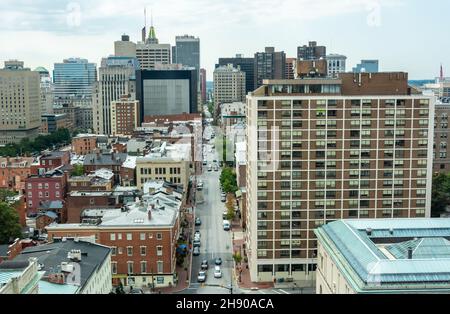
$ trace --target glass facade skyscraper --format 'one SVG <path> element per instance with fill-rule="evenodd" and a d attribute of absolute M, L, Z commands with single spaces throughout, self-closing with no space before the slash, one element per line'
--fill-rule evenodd
<path fill-rule="evenodd" d="M 200 67 L 200 39 L 193 36 L 184 35 L 186 36 L 176 36 L 176 46 L 172 47 L 172 60 L 174 64 L 181 64 L 187 67 L 193 67 L 197 70 L 197 75 L 199 75 Z"/>
<path fill-rule="evenodd" d="M 55 63 L 53 75 L 54 83 L 54 94 L 56 99 L 61 98 L 84 98 L 91 99 L 92 97 L 94 84 L 97 79 L 97 71 L 95 63 L 89 63 L 88 60 L 76 58 L 76 59 L 71 58 L 63 61 L 63 63 Z"/>

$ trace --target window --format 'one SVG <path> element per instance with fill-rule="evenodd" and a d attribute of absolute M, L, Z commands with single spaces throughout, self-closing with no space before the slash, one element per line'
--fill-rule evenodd
<path fill-rule="evenodd" d="M 117 274 L 117 262 L 111 262 L 111 268 L 112 274 L 115 274 L 113 275 Z"/>
<path fill-rule="evenodd" d="M 127 254 L 128 256 L 132 256 L 133 254 L 133 247 L 129 246 L 128 248 L 127 246 Z"/>
<path fill-rule="evenodd" d="M 141 256 L 146 256 L 146 246 L 141 246 L 140 248 L 140 252 Z"/>
<path fill-rule="evenodd" d="M 128 261 L 127 264 L 127 268 L 128 274 L 133 274 L 134 272 L 134 262 L 130 261 Z"/>
<path fill-rule="evenodd" d="M 117 234 L 118 240 L 122 240 L 122 234 L 120 233 Z"/>
<path fill-rule="evenodd" d="M 132 234 L 131 233 L 127 233 L 127 235 L 126 236 L 128 241 L 132 241 Z"/>
<path fill-rule="evenodd" d="M 158 241 L 159 240 L 162 240 L 162 234 L 161 233 L 157 233 L 156 237 Z"/>
<path fill-rule="evenodd" d="M 159 273 L 163 273 L 164 271 L 164 262 L 162 261 L 158 261 L 157 264 L 157 272 Z"/>
<path fill-rule="evenodd" d="M 144 233 L 140 233 L 140 240 L 143 241 L 146 239 L 146 234 Z"/>
<path fill-rule="evenodd" d="M 116 234 L 115 233 L 111 233 L 110 236 L 110 240 L 112 241 L 116 241 Z"/>
<path fill-rule="evenodd" d="M 111 254 L 112 256 L 116 256 L 117 254 L 117 247 L 111 247 Z"/>
<path fill-rule="evenodd" d="M 146 274 L 147 272 L 147 262 L 145 261 L 141 261 L 141 274 Z"/>
<path fill-rule="evenodd" d="M 157 246 L 157 256 L 162 256 L 163 254 L 163 247 L 161 246 Z"/>

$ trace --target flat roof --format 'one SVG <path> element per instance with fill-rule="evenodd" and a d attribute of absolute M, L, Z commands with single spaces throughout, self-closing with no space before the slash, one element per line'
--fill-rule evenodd
<path fill-rule="evenodd" d="M 372 220 L 345 220 L 333 222 L 318 228 L 315 232 L 319 240 L 330 253 L 341 271 L 346 274 L 348 279 L 355 284 L 356 288 L 362 291 L 373 290 L 396 290 L 400 289 L 413 290 L 428 290 L 438 286 L 450 289 L 450 231 L 450 219 L 382 219 Z M 408 248 L 413 250 L 412 259 L 408 259 Z"/>

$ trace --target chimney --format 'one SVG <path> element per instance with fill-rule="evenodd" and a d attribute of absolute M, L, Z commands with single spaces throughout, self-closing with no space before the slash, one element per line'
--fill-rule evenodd
<path fill-rule="evenodd" d="M 373 235 L 372 234 L 372 229 L 371 228 L 367 228 L 366 230 L 366 234 L 369 236 Z"/>
<path fill-rule="evenodd" d="M 151 221 L 152 219 L 152 212 L 150 208 L 148 211 L 148 220 Z"/>
<path fill-rule="evenodd" d="M 411 260 L 413 259 L 413 249 L 412 247 L 408 247 L 408 259 Z"/>
<path fill-rule="evenodd" d="M 48 281 L 48 282 L 56 284 L 65 284 L 65 278 L 63 274 L 59 273 L 57 274 L 50 274 L 47 279 Z"/>

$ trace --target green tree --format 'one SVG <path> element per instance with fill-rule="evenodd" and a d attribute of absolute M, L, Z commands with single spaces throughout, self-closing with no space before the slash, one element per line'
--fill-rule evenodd
<path fill-rule="evenodd" d="M 0 202 L 6 202 L 7 198 L 16 196 L 18 193 L 15 192 L 10 190 L 4 189 L 0 189 Z"/>
<path fill-rule="evenodd" d="M 232 221 L 234 220 L 236 215 L 235 212 L 233 201 L 234 200 L 230 197 L 229 197 L 226 204 L 227 212 L 227 220 Z"/>
<path fill-rule="evenodd" d="M 440 215 L 446 211 L 446 207 L 450 204 L 450 174 L 441 174 L 433 177 L 432 198 L 432 217 L 440 217 Z"/>
<path fill-rule="evenodd" d="M 237 264 L 241 263 L 242 259 L 242 257 L 240 253 L 241 252 L 236 252 L 233 256 L 233 258 Z"/>
<path fill-rule="evenodd" d="M 19 221 L 19 217 L 15 209 L 6 203 L 2 202 L 0 204 L 0 244 L 7 244 L 11 241 L 17 238 L 20 238 L 22 234 L 21 231 L 21 227 Z"/>
<path fill-rule="evenodd" d="M 84 174 L 84 169 L 83 165 L 79 164 L 75 164 L 73 169 L 71 173 L 71 176 L 83 176 Z"/>
<path fill-rule="evenodd" d="M 235 193 L 238 189 L 237 182 L 237 178 L 236 174 L 232 168 L 227 167 L 222 170 L 222 172 L 220 178 L 220 182 L 223 189 L 226 193 Z"/>

